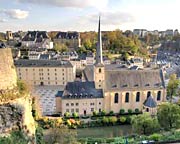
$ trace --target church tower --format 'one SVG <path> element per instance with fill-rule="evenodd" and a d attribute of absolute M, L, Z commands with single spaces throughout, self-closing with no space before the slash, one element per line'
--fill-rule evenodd
<path fill-rule="evenodd" d="M 102 89 L 104 86 L 104 81 L 105 73 L 102 53 L 102 41 L 100 23 L 100 18 L 99 16 L 99 20 L 98 33 L 98 41 L 96 51 L 96 61 L 94 65 L 94 77 L 95 87 L 98 89 Z"/>

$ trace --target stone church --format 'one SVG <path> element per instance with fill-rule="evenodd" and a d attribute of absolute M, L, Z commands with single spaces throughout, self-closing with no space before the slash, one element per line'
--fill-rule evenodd
<path fill-rule="evenodd" d="M 152 69 L 134 70 L 122 67 L 121 65 L 114 64 L 108 65 L 104 65 L 103 61 L 102 50 L 102 42 L 100 24 L 100 20 L 99 18 L 98 37 L 98 42 L 96 52 L 96 62 L 94 65 L 88 66 L 84 69 L 82 81 L 76 81 L 67 83 L 63 91 L 59 91 L 56 95 L 56 112 L 63 114 L 66 112 L 72 113 L 76 112 L 80 115 L 91 115 L 93 111 L 102 112 L 100 111 L 105 110 L 108 114 L 111 110 L 115 113 L 119 113 L 120 109 L 124 109 L 126 113 L 130 109 L 134 112 L 136 108 L 140 111 L 145 111 L 150 112 L 158 106 L 162 102 L 166 101 L 166 92 L 163 73 L 160 69 Z"/>

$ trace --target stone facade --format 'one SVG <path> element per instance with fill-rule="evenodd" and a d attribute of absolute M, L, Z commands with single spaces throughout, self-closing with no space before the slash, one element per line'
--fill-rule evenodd
<path fill-rule="evenodd" d="M 12 55 L 11 50 L 10 48 L 4 48 L 0 49 L 0 90 L 11 89 L 15 86 L 16 86 L 17 79 L 15 67 L 14 67 Z"/>

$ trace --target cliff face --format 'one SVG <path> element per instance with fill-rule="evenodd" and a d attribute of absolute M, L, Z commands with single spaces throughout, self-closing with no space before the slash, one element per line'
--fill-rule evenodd
<path fill-rule="evenodd" d="M 35 134 L 35 125 L 34 120 L 32 116 L 31 110 L 32 108 L 31 103 L 31 99 L 30 99 L 27 97 L 21 97 L 23 98 L 16 99 L 5 104 L 5 103 L 0 105 L 0 133 L 7 133 L 13 130 L 22 130 L 30 139 L 34 139 L 33 138 Z"/>
<path fill-rule="evenodd" d="M 13 62 L 12 56 L 11 49 L 7 48 L 0 48 L 0 90 L 9 89 L 13 88 L 15 85 L 16 87 L 17 77 L 15 69 Z"/>
<path fill-rule="evenodd" d="M 13 62 L 11 51 L 11 49 L 9 49 L 3 48 L 5 49 L 0 49 L 0 134 L 12 132 L 10 131 L 15 130 L 21 130 L 27 137 L 28 140 L 29 138 L 30 144 L 34 143 L 35 137 L 35 125 L 34 120 L 32 116 L 31 110 L 32 110 L 31 102 L 31 98 L 29 94 L 24 92 L 25 93 L 22 93 L 18 92 L 17 85 L 17 78 L 16 73 Z"/>

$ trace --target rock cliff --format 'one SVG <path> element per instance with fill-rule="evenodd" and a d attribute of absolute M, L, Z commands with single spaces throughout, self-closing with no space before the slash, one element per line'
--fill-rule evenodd
<path fill-rule="evenodd" d="M 11 49 L 5 48 L 1 49 L 0 50 L 0 134 L 5 134 L 9 133 L 14 130 L 21 130 L 25 135 L 29 141 L 29 144 L 34 143 L 35 139 L 35 124 L 34 120 L 32 116 L 32 111 L 31 113 L 32 108 L 31 101 L 31 97 L 28 92 L 23 92 L 18 89 L 16 72 L 15 70 L 12 57 Z"/>

